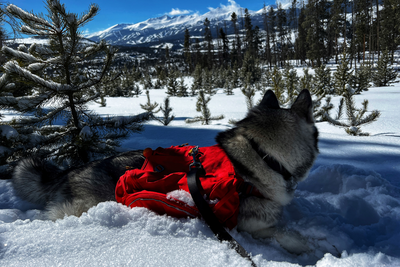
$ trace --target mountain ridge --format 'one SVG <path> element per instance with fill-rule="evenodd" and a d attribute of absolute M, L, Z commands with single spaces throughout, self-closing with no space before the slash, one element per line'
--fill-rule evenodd
<path fill-rule="evenodd" d="M 209 8 L 209 11 L 203 14 L 196 13 L 187 15 L 170 16 L 166 14 L 155 18 L 150 18 L 144 21 L 130 24 L 126 23 L 117 24 L 106 29 L 95 33 L 85 35 L 86 38 L 97 42 L 103 39 L 112 45 L 133 46 L 148 46 L 165 43 L 172 43 L 175 48 L 182 47 L 185 30 L 188 29 L 192 38 L 203 36 L 202 32 L 204 29 L 204 22 L 207 17 L 210 21 L 210 26 L 213 38 L 217 38 L 217 30 L 222 27 L 229 34 L 233 34 L 233 29 L 231 21 L 231 15 L 234 11 L 240 17 L 244 15 L 244 9 L 238 5 L 233 1 L 229 1 L 230 5 L 226 6 L 222 5 L 216 8 Z M 263 21 L 262 14 L 263 9 L 256 11 L 248 11 L 252 18 L 252 22 L 253 26 L 258 26 L 262 28 Z M 238 18 L 239 23 L 241 18 Z"/>

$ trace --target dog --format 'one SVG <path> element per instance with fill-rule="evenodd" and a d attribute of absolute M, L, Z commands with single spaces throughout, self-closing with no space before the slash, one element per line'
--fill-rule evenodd
<path fill-rule="evenodd" d="M 312 100 L 308 90 L 304 90 L 300 93 L 290 109 L 281 108 L 273 91 L 269 90 L 265 94 L 261 102 L 247 113 L 245 118 L 236 123 L 234 127 L 218 134 L 216 138 L 217 143 L 222 147 L 239 175 L 246 181 L 251 183 L 264 197 L 248 197 L 240 201 L 237 229 L 250 233 L 253 237 L 262 239 L 274 237 L 288 251 L 299 254 L 308 250 L 306 242 L 295 233 L 276 227 L 283 207 L 291 201 L 297 183 L 306 178 L 318 154 L 318 132 L 315 126 L 313 116 Z M 126 165 L 132 168 L 141 168 L 145 159 L 142 154 L 142 150 L 126 152 L 103 160 L 93 162 L 83 166 L 66 170 L 62 170 L 49 162 L 31 158 L 22 160 L 14 170 L 12 180 L 15 191 L 22 199 L 45 206 L 47 218 L 54 220 L 69 215 L 79 216 L 90 208 L 104 201 L 115 201 L 114 193 L 116 184 L 120 176 L 124 174 Z"/>

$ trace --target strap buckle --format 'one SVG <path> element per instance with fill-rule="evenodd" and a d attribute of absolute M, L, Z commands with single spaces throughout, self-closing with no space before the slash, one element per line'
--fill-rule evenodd
<path fill-rule="evenodd" d="M 202 168 L 201 162 L 197 159 L 197 156 L 199 152 L 199 146 L 194 146 L 189 152 L 189 156 L 190 154 L 193 158 L 193 164 L 192 162 L 189 166 L 189 171 L 193 169 L 194 168 Z"/>

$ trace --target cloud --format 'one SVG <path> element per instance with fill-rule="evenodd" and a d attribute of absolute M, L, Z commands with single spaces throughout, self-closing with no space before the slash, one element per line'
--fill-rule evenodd
<path fill-rule="evenodd" d="M 220 4 L 220 7 L 216 8 L 208 7 L 209 11 L 212 12 L 219 12 L 219 10 L 222 10 L 226 12 L 238 12 L 241 8 L 239 4 L 238 4 L 233 0 L 228 0 L 228 3 L 230 4 L 226 5 Z"/>
<path fill-rule="evenodd" d="M 179 15 L 183 15 L 188 14 L 193 12 L 190 10 L 181 10 L 178 8 L 176 9 L 172 8 L 171 12 L 168 13 L 168 15 L 174 16 Z"/>

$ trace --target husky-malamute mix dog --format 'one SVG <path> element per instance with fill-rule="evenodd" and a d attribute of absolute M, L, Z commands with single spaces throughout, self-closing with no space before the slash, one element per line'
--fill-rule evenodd
<path fill-rule="evenodd" d="M 267 91 L 260 104 L 252 109 L 243 120 L 237 122 L 235 127 L 226 131 L 219 133 L 216 138 L 217 143 L 222 147 L 232 162 L 237 172 L 247 181 L 251 183 L 260 191 L 264 198 L 254 197 L 248 197 L 241 201 L 238 219 L 238 230 L 247 232 L 258 238 L 275 237 L 281 245 L 289 251 L 297 253 L 305 251 L 307 247 L 295 234 L 284 231 L 274 227 L 277 223 L 283 206 L 291 201 L 296 184 L 306 178 L 311 167 L 318 153 L 318 133 L 314 123 L 312 109 L 312 102 L 310 94 L 307 90 L 303 90 L 290 109 L 280 108 L 275 94 L 271 91 Z M 126 165 L 140 169 L 144 161 L 141 151 L 132 151 L 102 160 L 93 162 L 81 167 L 66 170 L 62 170 L 48 162 L 35 159 L 26 159 L 21 161 L 16 168 L 13 175 L 13 183 L 16 193 L 24 199 L 45 206 L 47 217 L 53 220 L 69 215 L 79 216 L 100 202 L 115 200 L 114 190 L 119 177 L 124 174 Z"/>

